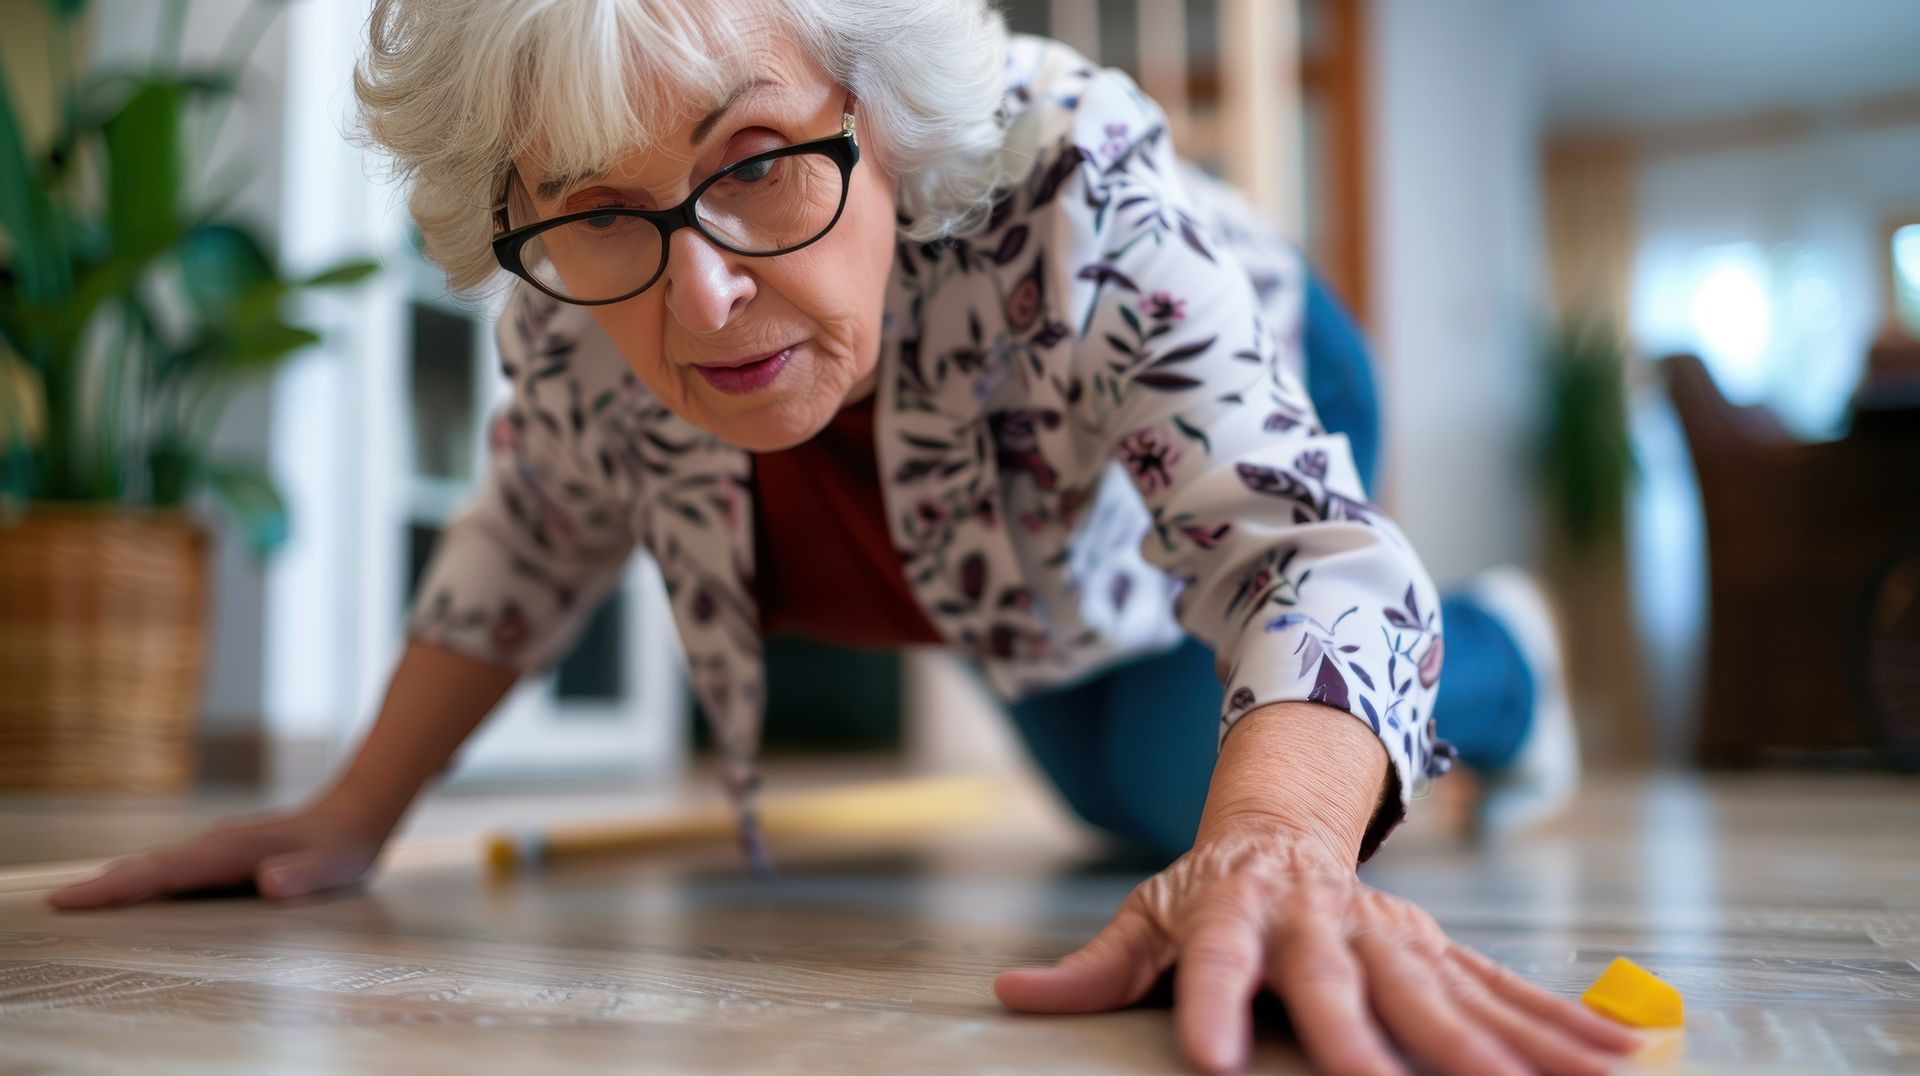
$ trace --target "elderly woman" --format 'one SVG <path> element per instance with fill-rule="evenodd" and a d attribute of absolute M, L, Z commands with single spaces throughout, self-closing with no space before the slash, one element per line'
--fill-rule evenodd
<path fill-rule="evenodd" d="M 1401 532 L 1369 501 L 1347 437 L 1327 431 L 1302 382 L 1306 276 L 1289 246 L 1230 192 L 1178 161 L 1161 110 L 1126 77 L 1045 40 L 1009 36 L 984 0 L 380 0 L 357 88 L 370 133 L 413 179 L 412 215 L 455 288 L 476 288 L 502 266 L 519 279 L 498 323 L 502 368 L 515 394 L 492 422 L 492 470 L 478 499 L 435 552 L 381 716 L 349 768 L 308 807 L 135 860 L 53 898 L 78 907 L 251 878 L 272 897 L 344 884 L 363 874 L 416 793 L 521 673 L 555 662 L 639 545 L 658 562 L 751 860 L 766 866 L 754 815 L 764 636 L 782 630 L 868 646 L 946 645 L 971 656 L 1005 697 L 1035 756 L 1079 813 L 1174 860 L 1135 889 L 1103 931 L 1054 967 L 1004 973 L 996 994 L 1016 1010 L 1079 1013 L 1130 1005 L 1173 968 L 1178 1036 L 1188 1058 L 1210 1071 L 1237 1067 L 1249 1046 L 1249 1000 L 1264 984 L 1282 998 L 1311 1058 L 1333 1071 L 1399 1072 L 1388 1038 L 1423 1065 L 1455 1072 L 1600 1071 L 1628 1034 L 1452 943 L 1420 909 L 1358 883 L 1355 871 L 1452 755 L 1433 735 L 1442 650 L 1440 600 Z M 1496 689 L 1458 703 L 1460 731 L 1477 736 L 1517 704 Z M 1485 754 L 1523 755 L 1530 700 Z"/>

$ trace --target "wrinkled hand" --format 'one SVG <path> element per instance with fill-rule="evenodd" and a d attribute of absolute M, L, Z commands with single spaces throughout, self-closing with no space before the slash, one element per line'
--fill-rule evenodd
<path fill-rule="evenodd" d="M 1017 1011 L 1083 1014 L 1133 1005 L 1173 966 L 1177 1036 L 1184 1054 L 1204 1072 L 1232 1072 L 1244 1067 L 1251 1047 L 1250 1004 L 1263 984 L 1284 1002 L 1302 1046 L 1317 1070 L 1342 1073 L 1402 1073 L 1408 1070 L 1390 1047 L 1388 1037 L 1421 1066 L 1450 1073 L 1606 1073 L 1616 1057 L 1638 1044 L 1635 1034 L 1564 998 L 1549 993 L 1446 937 L 1430 915 L 1410 903 L 1359 883 L 1350 863 L 1288 827 L 1242 822 L 1207 835 L 1171 866 L 1135 888 L 1111 921 L 1086 945 L 1049 968 L 1007 971 L 994 982 L 998 999 Z"/>
<path fill-rule="evenodd" d="M 164 895 L 253 882 L 262 896 L 281 899 L 351 884 L 372 868 L 387 832 L 325 801 L 302 810 L 222 823 L 184 844 L 122 859 L 100 875 L 49 894 L 47 902 L 57 908 L 78 909 L 139 902 Z"/>

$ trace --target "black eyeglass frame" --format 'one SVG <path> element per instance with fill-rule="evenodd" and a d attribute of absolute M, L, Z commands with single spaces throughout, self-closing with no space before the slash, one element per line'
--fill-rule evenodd
<path fill-rule="evenodd" d="M 844 211 L 851 184 L 851 172 L 860 159 L 853 112 L 843 112 L 841 133 L 824 138 L 774 149 L 742 159 L 707 178 L 680 204 L 664 210 L 645 210 L 628 207 L 598 207 L 543 220 L 509 230 L 506 186 L 494 207 L 495 237 L 490 241 L 497 261 L 503 268 L 559 301 L 582 306 L 610 305 L 632 299 L 656 283 L 666 268 L 673 233 L 689 226 L 725 250 L 745 256 L 768 257 L 794 252 L 818 241 L 831 231 Z M 694 209 L 708 187 L 740 170 L 771 160 L 805 153 L 826 155 L 840 167 L 842 181 L 840 199 L 832 217 L 821 230 L 803 242 L 774 251 L 743 250 L 705 228 Z M 540 281 L 523 263 L 522 250 L 526 243 L 545 231 L 582 220 L 611 216 L 634 217 L 653 223 L 661 237 L 661 260 L 654 273 L 641 286 L 615 298 L 587 300 L 564 296 Z"/>

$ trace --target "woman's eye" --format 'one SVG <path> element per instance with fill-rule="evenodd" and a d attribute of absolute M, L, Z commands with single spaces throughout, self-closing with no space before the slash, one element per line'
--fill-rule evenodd
<path fill-rule="evenodd" d="M 773 169 L 775 162 L 771 160 L 765 160 L 745 165 L 730 173 L 729 178 L 746 183 L 753 183 L 765 178 Z"/>
<path fill-rule="evenodd" d="M 603 230 L 611 227 L 618 222 L 619 217 L 613 214 L 605 214 L 586 218 L 584 222 L 591 228 L 598 230 Z"/>

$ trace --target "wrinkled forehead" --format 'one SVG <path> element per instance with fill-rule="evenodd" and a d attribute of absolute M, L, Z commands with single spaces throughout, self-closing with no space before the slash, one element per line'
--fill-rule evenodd
<path fill-rule="evenodd" d="M 687 148 L 682 130 L 737 96 L 816 76 L 818 70 L 805 56 L 794 27 L 771 0 L 630 0 L 622 4 L 583 5 L 567 15 L 598 17 L 568 25 L 565 20 L 531 36 L 518 73 L 522 104 L 508 156 L 527 160 L 548 176 L 601 174 L 634 154 L 654 152 L 684 158 Z"/>

